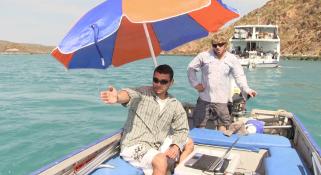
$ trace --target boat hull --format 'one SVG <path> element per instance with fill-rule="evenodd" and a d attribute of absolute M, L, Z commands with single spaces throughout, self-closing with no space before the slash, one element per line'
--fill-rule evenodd
<path fill-rule="evenodd" d="M 246 63 L 242 63 L 241 65 L 246 68 L 252 67 L 253 68 L 275 68 L 279 67 L 279 64 L 274 62 L 269 63 L 265 62 L 266 63 L 256 63 L 252 64 Z"/>
<path fill-rule="evenodd" d="M 283 158 L 271 159 L 266 155 L 280 153 L 284 154 L 285 150 L 292 153 L 294 152 L 300 158 L 296 158 L 297 161 L 303 160 L 302 164 L 308 173 L 317 175 L 321 175 L 321 153 L 320 149 L 303 125 L 297 117 L 291 113 L 281 110 L 273 111 L 253 109 L 250 115 L 255 119 L 265 122 L 264 135 L 252 136 L 257 138 L 241 140 L 238 146 L 250 145 L 250 147 L 243 147 L 235 148 L 232 152 L 234 156 L 233 163 L 230 168 L 235 172 L 241 171 L 245 168 L 244 173 L 246 168 L 254 173 L 255 169 L 260 169 L 260 173 L 267 174 L 278 174 L 270 172 L 279 172 L 277 167 L 273 164 Z M 30 174 L 70 175 L 73 174 L 89 174 L 98 170 L 102 170 L 98 173 L 105 172 L 104 174 L 119 174 L 119 171 L 124 171 L 124 166 L 132 167 L 120 158 L 114 158 L 119 156 L 119 148 L 122 129 L 116 132 L 108 135 L 92 144 L 73 153 Z M 233 137 L 239 137 L 235 135 L 229 138 L 223 135 L 219 132 L 211 129 L 207 132 L 206 130 L 198 129 L 191 132 L 203 132 L 199 136 L 209 140 L 208 138 L 212 137 L 212 140 L 223 139 L 218 142 L 207 144 L 200 149 L 201 145 L 196 144 L 195 150 L 201 149 L 206 152 L 210 150 L 216 150 L 220 156 L 233 141 Z M 184 107 L 188 115 L 190 127 L 194 128 L 192 114 L 194 105 L 185 103 Z M 191 169 L 185 169 L 185 165 L 179 164 L 176 170 L 176 174 L 187 174 L 193 172 L 201 173 L 199 171 L 191 171 Z M 244 149 L 250 149 L 254 145 L 258 145 L 260 154 L 244 152 Z M 252 158 L 259 159 L 254 162 L 261 162 L 254 167 L 253 163 L 244 163 L 250 161 L 247 159 L 243 159 L 251 155 L 256 155 Z M 266 142 L 265 137 L 283 137 L 273 142 Z M 117 167 L 113 166 L 111 160 L 115 162 L 114 160 L 121 161 L 121 166 Z M 238 116 L 233 119 L 235 122 L 241 120 L 242 116 Z M 275 146 L 280 147 L 280 150 L 272 151 Z M 208 122 L 207 128 L 212 128 L 211 122 Z M 292 174 L 292 171 L 281 174 Z M 142 173 L 141 170 L 132 174 Z M 107 168 L 106 172 L 100 168 Z M 272 149 L 266 146 L 272 145 Z M 242 161 L 243 165 L 237 165 Z M 248 142 L 254 140 L 253 144 Z M 195 142 L 198 143 L 198 141 L 195 137 Z M 193 133 L 191 133 L 191 137 L 193 138 Z M 216 133 L 216 136 L 210 133 Z M 207 138 L 206 134 L 210 134 Z M 131 172 L 125 172 L 126 174 Z"/>

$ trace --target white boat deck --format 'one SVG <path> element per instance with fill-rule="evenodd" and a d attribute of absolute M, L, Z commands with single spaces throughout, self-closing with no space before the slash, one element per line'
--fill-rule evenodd
<path fill-rule="evenodd" d="M 237 149 L 233 149 L 230 153 L 228 157 L 226 158 L 230 160 L 230 162 L 225 171 L 225 174 L 233 174 L 236 172 L 240 173 L 259 172 L 261 171 L 263 173 L 264 171 L 262 167 L 262 161 L 266 154 L 267 154 L 267 150 L 261 149 L 257 152 L 245 150 Z M 185 163 L 190 159 L 196 154 L 198 153 L 215 156 L 220 157 L 225 153 L 226 149 L 226 148 L 221 147 L 217 147 L 202 145 L 196 145 L 193 152 L 182 162 L 176 167 L 174 175 L 207 175 L 210 173 L 209 172 L 196 169 L 185 166 Z"/>

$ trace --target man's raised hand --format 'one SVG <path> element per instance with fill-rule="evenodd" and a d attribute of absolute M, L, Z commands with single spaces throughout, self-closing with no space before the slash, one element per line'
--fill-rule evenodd
<path fill-rule="evenodd" d="M 117 90 L 114 87 L 110 86 L 109 87 L 106 91 L 102 91 L 100 95 L 102 101 L 107 104 L 112 104 L 117 103 L 117 101 L 118 97 L 117 99 L 118 94 Z"/>

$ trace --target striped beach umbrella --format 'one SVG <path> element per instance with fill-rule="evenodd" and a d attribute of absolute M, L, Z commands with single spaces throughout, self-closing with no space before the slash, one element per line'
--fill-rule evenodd
<path fill-rule="evenodd" d="M 239 16 L 234 9 L 229 8 L 220 0 L 107 0 L 94 8 L 84 15 L 71 29 L 56 48 L 52 51 L 52 55 L 68 69 L 81 68 L 92 68 L 103 69 L 112 65 L 116 67 L 140 59 L 152 57 L 154 61 L 155 67 L 157 64 L 156 57 L 162 50 L 167 51 L 186 43 L 206 36 L 211 32 L 215 32 L 227 22 Z"/>

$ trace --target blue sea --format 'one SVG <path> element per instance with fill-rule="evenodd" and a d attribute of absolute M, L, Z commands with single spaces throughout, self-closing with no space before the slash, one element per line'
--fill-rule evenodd
<path fill-rule="evenodd" d="M 87 69 L 67 70 L 58 62 L 49 55 L 0 55 L 0 156 L 0 174 L 5 175 L 9 174 L 18 175 L 28 174 L 47 164 L 56 160 L 69 153 L 95 141 L 105 135 L 121 128 L 127 116 L 127 109 L 119 105 L 112 105 L 108 106 L 102 102 L 99 97 L 101 91 L 112 85 L 117 88 L 134 87 L 151 84 L 152 80 L 153 63 L 151 59 L 147 59 L 131 63 L 121 67 L 102 70 Z M 271 110 L 284 109 L 295 113 L 301 120 L 316 141 L 319 146 L 321 145 L 321 72 L 321 62 L 315 61 L 299 61 L 281 60 L 281 68 L 246 70 L 249 85 L 258 92 L 258 96 L 248 101 L 248 110 L 255 108 L 261 108 Z M 195 103 L 198 94 L 189 85 L 186 76 L 186 67 L 193 57 L 171 56 L 159 56 L 158 60 L 159 64 L 170 64 L 174 69 L 175 73 L 174 77 L 175 82 L 170 92 L 181 101 Z"/>

